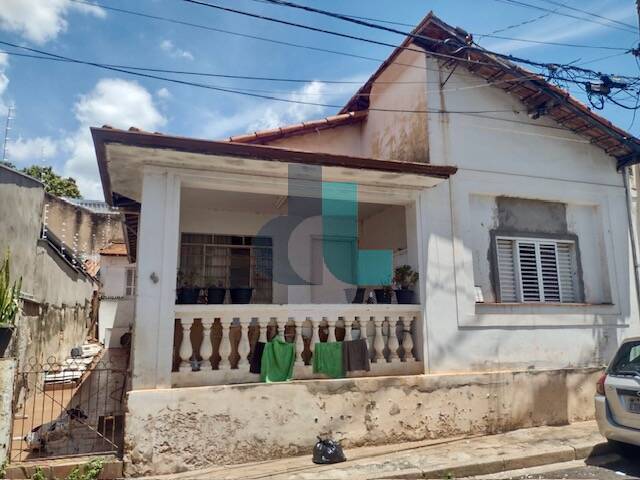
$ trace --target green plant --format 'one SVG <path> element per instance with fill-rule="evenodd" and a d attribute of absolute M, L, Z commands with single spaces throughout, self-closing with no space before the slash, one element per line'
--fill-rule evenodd
<path fill-rule="evenodd" d="M 104 466 L 104 459 L 94 459 L 84 465 L 81 472 L 79 467 L 74 468 L 72 472 L 66 477 L 66 480 L 96 480 L 99 476 Z"/>
<path fill-rule="evenodd" d="M 35 471 L 31 476 L 31 480 L 47 480 L 47 478 L 42 468 L 38 466 L 37 465 Z"/>
<path fill-rule="evenodd" d="M 10 265 L 10 254 L 8 249 L 0 267 L 0 326 L 14 326 L 15 318 L 19 309 L 19 301 L 22 282 L 21 278 L 11 284 Z"/>
<path fill-rule="evenodd" d="M 197 277 L 194 271 L 188 271 L 180 270 L 177 277 L 178 287 L 181 288 L 199 288 L 196 279 Z"/>
<path fill-rule="evenodd" d="M 1 463 L 0 464 L 0 479 L 5 479 L 6 477 L 6 471 L 7 461 L 5 460 Z"/>
<path fill-rule="evenodd" d="M 413 286 L 417 283 L 419 277 L 418 272 L 415 272 L 410 265 L 403 265 L 395 268 L 393 280 L 396 285 L 397 285 L 402 289 L 408 289 Z"/>

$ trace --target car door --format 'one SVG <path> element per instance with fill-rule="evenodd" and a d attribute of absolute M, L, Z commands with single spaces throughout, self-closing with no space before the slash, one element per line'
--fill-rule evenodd
<path fill-rule="evenodd" d="M 619 425 L 631 428 L 640 429 L 640 339 L 623 343 L 608 370 L 605 382 L 605 395 L 614 421 Z"/>

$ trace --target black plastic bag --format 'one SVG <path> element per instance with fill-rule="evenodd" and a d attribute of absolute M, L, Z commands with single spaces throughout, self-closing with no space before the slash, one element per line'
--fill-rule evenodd
<path fill-rule="evenodd" d="M 313 452 L 313 463 L 318 464 L 332 464 L 347 461 L 340 443 L 330 439 L 324 440 L 318 437 L 318 441 L 315 446 Z"/>

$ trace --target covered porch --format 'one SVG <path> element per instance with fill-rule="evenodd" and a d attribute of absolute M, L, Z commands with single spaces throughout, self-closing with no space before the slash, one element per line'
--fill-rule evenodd
<path fill-rule="evenodd" d="M 312 365 L 315 343 L 366 339 L 371 363 L 369 371 L 347 372 L 347 377 L 418 374 L 424 372 L 424 279 L 419 199 L 421 191 L 445 180 L 456 168 L 291 151 L 270 147 L 204 141 L 95 128 L 93 133 L 104 152 L 104 170 L 110 189 L 105 191 L 130 213 L 128 234 L 137 246 L 138 288 L 133 354 L 133 389 L 168 388 L 258 382 L 261 376 L 248 370 L 257 342 L 266 342 L 278 335 L 296 346 L 293 379 L 327 378 L 313 373 Z M 413 303 L 366 303 L 375 289 L 389 285 L 394 266 L 409 265 L 419 276 Z M 327 185 L 353 193 L 343 211 L 327 221 Z M 232 289 L 251 289 L 250 303 L 232 296 Z M 390 275 L 377 281 L 375 274 L 387 257 Z M 198 289 L 198 295 L 189 299 L 175 294 L 185 287 Z M 141 210 L 134 229 L 132 219 L 139 204 Z M 371 254 L 386 251 L 389 257 Z"/>

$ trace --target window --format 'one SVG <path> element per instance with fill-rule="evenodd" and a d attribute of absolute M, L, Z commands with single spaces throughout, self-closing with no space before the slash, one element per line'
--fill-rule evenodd
<path fill-rule="evenodd" d="M 180 272 L 200 287 L 218 286 L 226 288 L 241 287 L 250 287 L 254 289 L 252 303 L 268 304 L 272 303 L 272 239 L 264 237 L 182 233 L 181 241 Z"/>
<path fill-rule="evenodd" d="M 136 288 L 136 272 L 135 267 L 127 267 L 125 271 L 126 278 L 125 287 L 125 296 L 130 297 L 135 296 Z"/>
<path fill-rule="evenodd" d="M 578 303 L 577 280 L 577 266 L 575 250 L 575 242 L 568 240 L 558 240 L 506 237 L 496 237 L 496 254 L 499 286 L 498 290 L 500 303 Z"/>

